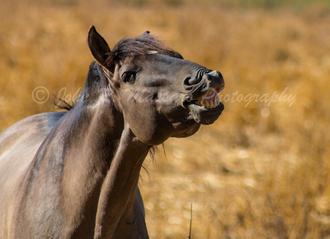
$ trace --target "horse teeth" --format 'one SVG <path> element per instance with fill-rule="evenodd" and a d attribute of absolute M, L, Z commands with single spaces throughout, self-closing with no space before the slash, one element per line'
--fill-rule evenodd
<path fill-rule="evenodd" d="M 199 104 L 205 107 L 206 108 L 211 109 L 217 107 L 219 105 L 220 101 L 219 97 L 215 89 L 211 88 L 203 95 L 199 101 Z"/>

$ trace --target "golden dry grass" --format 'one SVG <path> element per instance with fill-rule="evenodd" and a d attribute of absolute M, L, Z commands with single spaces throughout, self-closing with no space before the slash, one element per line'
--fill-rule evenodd
<path fill-rule="evenodd" d="M 72 5 L 58 4 L 21 4 L 6 1 L 0 9 L 0 128 L 3 129 L 21 118 L 38 112 L 54 110 L 52 98 L 65 88 L 68 99 L 82 86 L 91 57 L 86 44 L 86 35 L 90 25 L 95 24 L 112 45 L 121 37 L 137 35 L 148 29 L 187 58 L 213 68 L 220 69 L 225 76 L 226 88 L 223 97 L 226 109 L 221 118 L 212 126 L 202 128 L 195 136 L 185 139 L 172 139 L 165 143 L 166 158 L 160 146 L 155 161 L 148 159 L 144 165 L 150 173 L 143 172 L 141 184 L 145 201 L 147 217 L 151 238 L 186 238 L 189 230 L 190 205 L 193 204 L 193 238 L 330 238 L 330 111 L 330 11 L 315 5 L 300 11 L 284 8 L 270 10 L 249 8 L 236 8 L 197 4 L 185 4 L 173 7 L 156 4 L 152 6 L 136 7 L 102 3 L 90 5 L 84 0 Z M 43 86 L 49 89 L 51 97 L 45 104 L 36 104 L 30 95 L 37 86 Z M 266 102 L 264 94 L 282 93 L 282 98 L 274 98 L 272 102 Z M 254 102 L 255 94 L 264 97 Z"/>

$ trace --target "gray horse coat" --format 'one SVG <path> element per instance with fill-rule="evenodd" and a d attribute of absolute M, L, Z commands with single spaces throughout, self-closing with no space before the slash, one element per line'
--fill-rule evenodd
<path fill-rule="evenodd" d="M 165 47 L 148 33 L 135 38 L 123 39 L 111 50 L 103 38 L 92 27 L 89 33 L 88 42 L 92 53 L 97 61 L 91 64 L 84 89 L 74 107 L 67 112 L 43 113 L 26 118 L 7 129 L 0 136 L 0 239 L 22 238 L 26 239 L 53 238 L 149 238 L 144 218 L 143 202 L 137 185 L 142 164 L 150 148 L 163 142 L 170 137 L 186 137 L 196 133 L 201 124 L 211 124 L 218 118 L 224 107 L 219 101 L 217 94 L 223 87 L 223 80 L 220 73 L 183 59 L 180 54 Z"/>

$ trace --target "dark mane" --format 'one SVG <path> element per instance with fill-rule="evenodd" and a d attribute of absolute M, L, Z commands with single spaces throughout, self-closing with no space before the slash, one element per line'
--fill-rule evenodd
<path fill-rule="evenodd" d="M 64 99 L 60 97 L 56 97 L 54 101 L 54 105 L 56 109 L 65 111 L 69 111 L 75 106 L 76 102 L 77 99 L 75 99 L 71 102 L 69 102 Z"/>
<path fill-rule="evenodd" d="M 133 57 L 139 55 L 144 55 L 149 53 L 153 51 L 174 57 L 183 59 L 183 56 L 179 53 L 171 49 L 166 47 L 163 43 L 153 36 L 148 32 L 148 31 L 137 37 L 133 38 L 125 38 L 119 41 L 114 47 L 111 52 L 111 54 L 106 61 L 106 64 L 109 66 L 113 65 L 114 62 L 117 62 L 127 57 Z"/>

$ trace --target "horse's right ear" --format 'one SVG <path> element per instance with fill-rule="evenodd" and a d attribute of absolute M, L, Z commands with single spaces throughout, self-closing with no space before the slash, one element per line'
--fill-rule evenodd
<path fill-rule="evenodd" d="M 103 37 L 97 32 L 94 26 L 92 26 L 89 31 L 88 36 L 88 44 L 91 52 L 94 57 L 98 62 L 104 66 L 105 66 L 105 62 L 108 57 L 110 56 L 111 52 L 111 51 L 107 43 Z"/>

